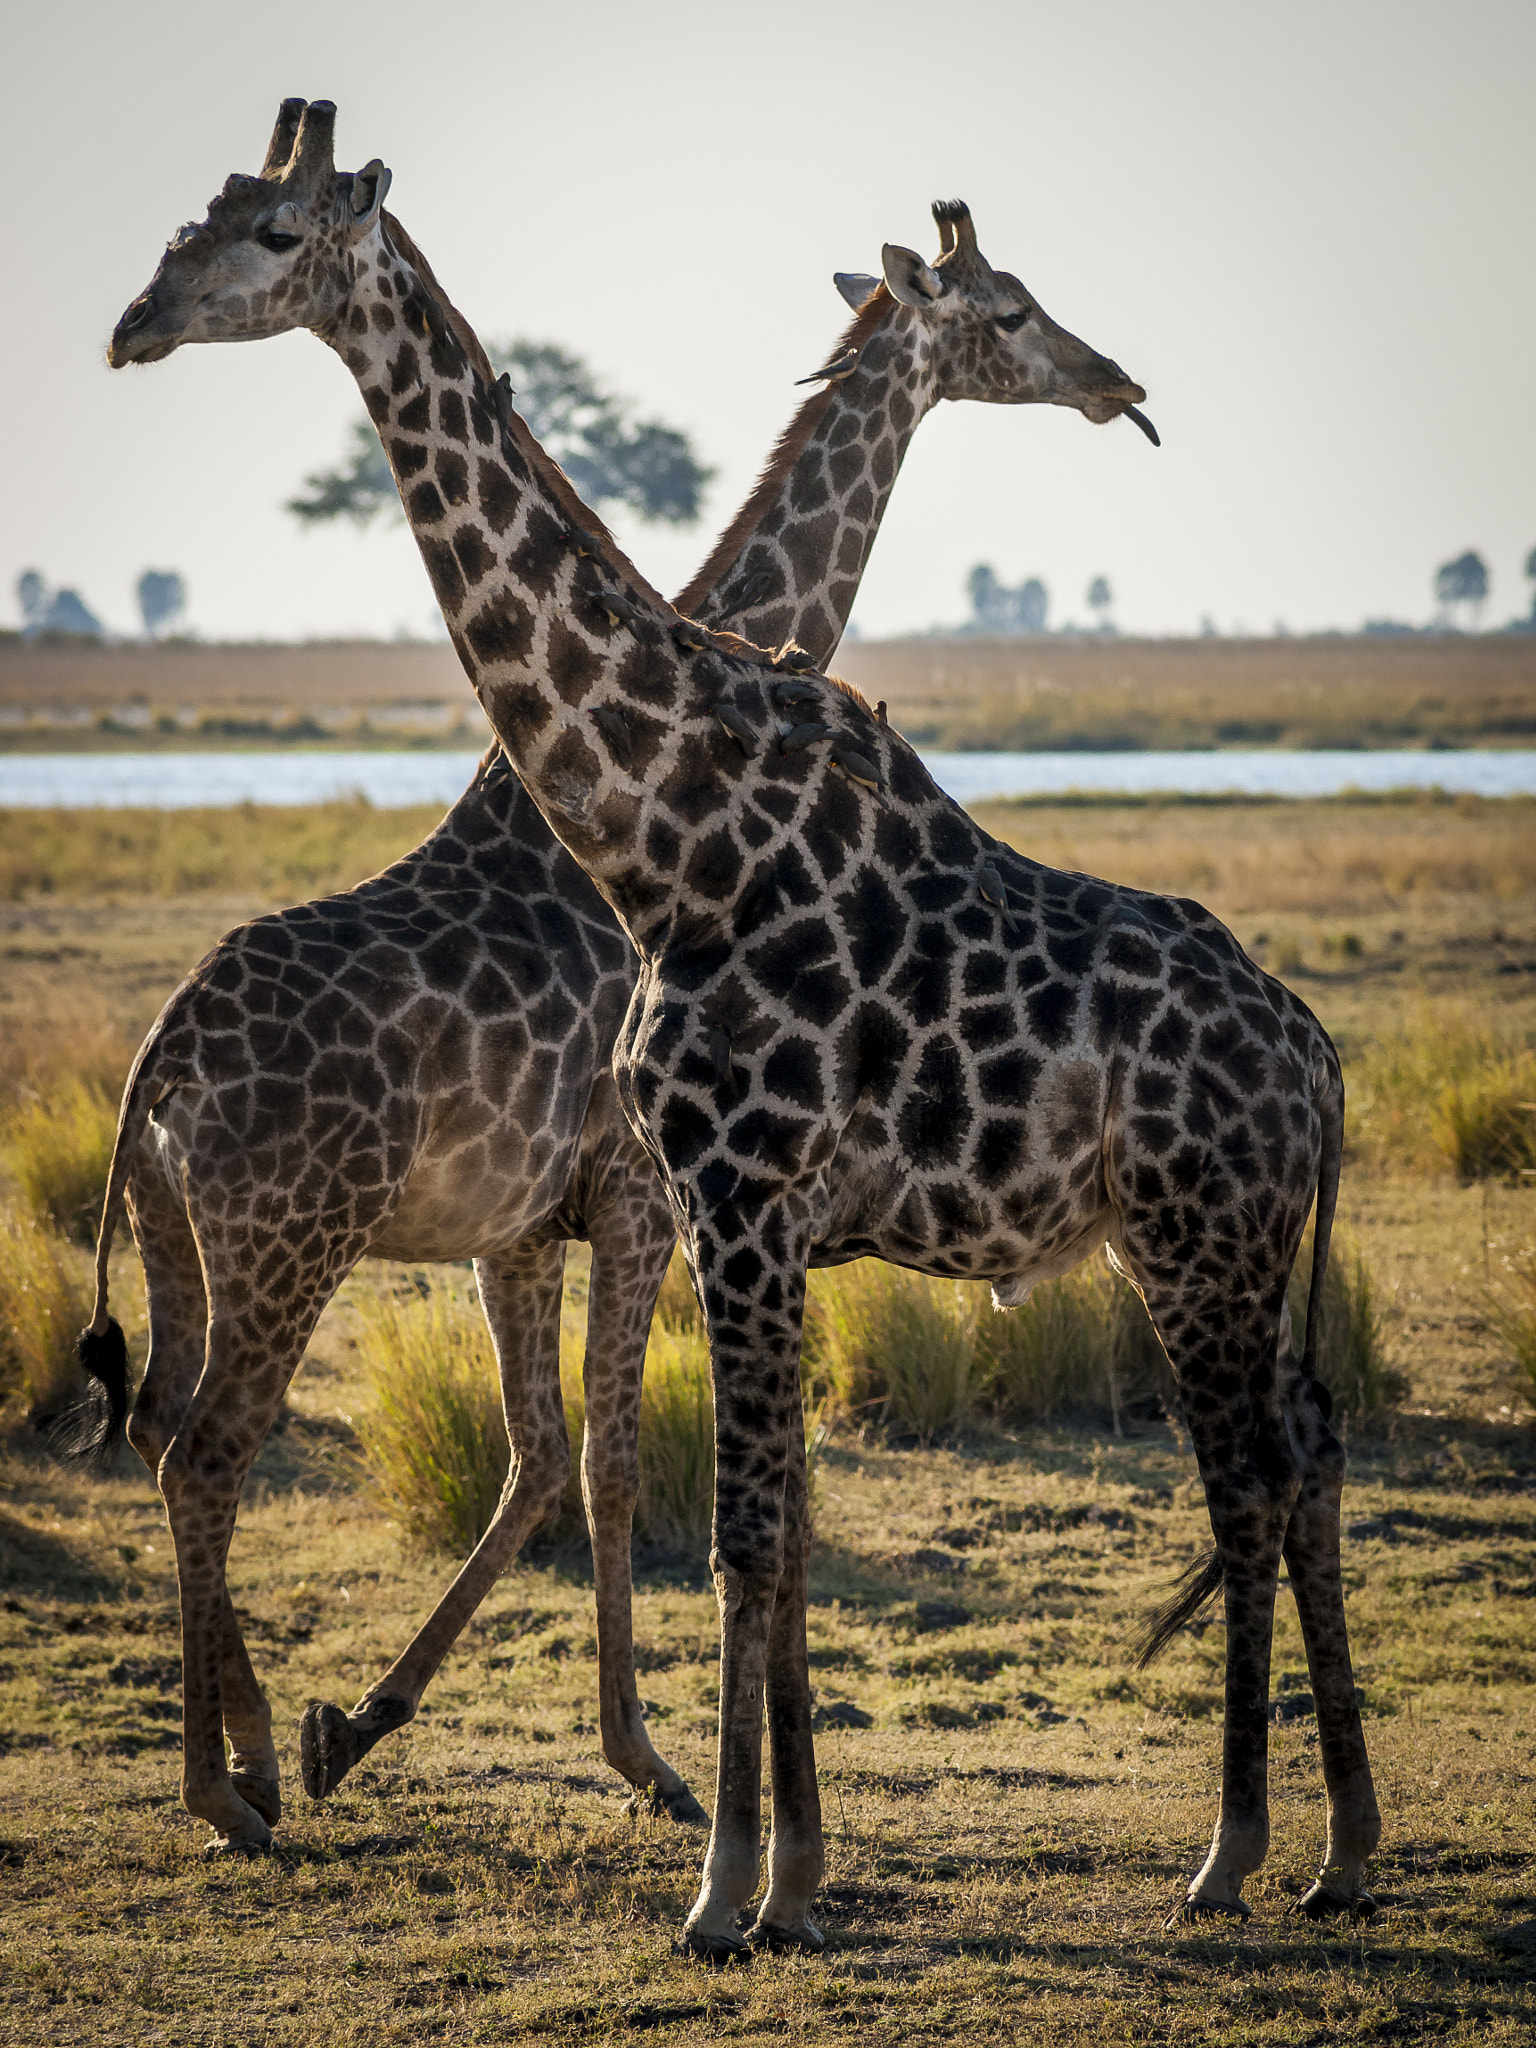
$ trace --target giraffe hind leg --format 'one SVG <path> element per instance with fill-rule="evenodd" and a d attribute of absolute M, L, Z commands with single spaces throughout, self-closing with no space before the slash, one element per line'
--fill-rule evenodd
<path fill-rule="evenodd" d="M 1278 1312 L 1255 1300 L 1188 1302 L 1177 1293 L 1147 1288 L 1148 1305 L 1178 1380 L 1206 1494 L 1221 1573 L 1227 1632 L 1221 1797 L 1210 1852 L 1168 1925 L 1210 1916 L 1245 1918 L 1250 1910 L 1241 1895 L 1245 1880 L 1260 1867 L 1268 1851 L 1268 1703 L 1274 1607 L 1284 1537 L 1300 1487 L 1300 1473 L 1274 1397 Z"/>
<path fill-rule="evenodd" d="M 197 1244 L 186 1210 L 155 1172 L 134 1175 L 130 1216 L 144 1271 L 149 1312 L 150 1352 L 128 1427 L 129 1440 L 153 1476 L 184 1421 L 204 1367 L 208 1340 L 208 1300 Z M 272 1739 L 269 1707 L 249 1658 L 227 1588 L 222 1593 L 220 1692 L 224 1732 L 230 1746 L 229 1775 L 237 1794 L 271 1827 L 281 1816 L 280 1766 Z"/>
<path fill-rule="evenodd" d="M 528 1536 L 557 1510 L 569 1471 L 569 1447 L 559 1383 L 559 1335 L 565 1247 L 562 1240 L 476 1261 L 477 1280 L 498 1361 L 510 1453 L 507 1482 L 489 1527 L 441 1600 L 403 1652 L 349 1713 L 329 1702 L 311 1701 L 300 1728 L 301 1770 L 306 1794 L 317 1800 L 328 1797 L 381 1739 L 413 1720 L 425 1690 L 460 1634 Z"/>
<path fill-rule="evenodd" d="M 1322 1870 L 1297 1907 L 1308 1918 L 1322 1919 L 1343 1914 L 1369 1916 L 1376 1904 L 1363 1884 L 1365 1864 L 1380 1842 L 1381 1824 L 1354 1683 L 1343 1600 L 1339 1540 L 1344 1453 L 1300 1373 L 1285 1390 L 1304 1464 L 1303 1484 L 1286 1533 L 1284 1553 L 1302 1631 L 1318 1722 L 1319 1743 L 1328 1802 L 1327 1841 Z"/>

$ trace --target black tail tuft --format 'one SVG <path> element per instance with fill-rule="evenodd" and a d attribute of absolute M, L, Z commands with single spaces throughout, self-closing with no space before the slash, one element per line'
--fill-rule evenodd
<path fill-rule="evenodd" d="M 109 1463 L 120 1438 L 128 1408 L 128 1356 L 125 1337 L 117 1320 L 109 1318 L 105 1332 L 83 1330 L 77 1342 L 76 1356 L 92 1383 L 84 1399 L 50 1425 L 48 1436 L 55 1453 L 71 1461 L 89 1462 L 103 1469 Z"/>
<path fill-rule="evenodd" d="M 1195 1559 L 1181 1576 L 1174 1597 L 1151 1616 L 1132 1643 L 1137 1669 L 1144 1669 L 1159 1656 L 1177 1634 L 1191 1623 L 1222 1589 L 1224 1579 L 1223 1566 L 1214 1546 Z"/>

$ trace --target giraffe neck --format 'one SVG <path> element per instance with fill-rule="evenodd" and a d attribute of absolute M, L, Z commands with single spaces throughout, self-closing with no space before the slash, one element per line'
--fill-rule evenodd
<path fill-rule="evenodd" d="M 856 349 L 856 366 L 807 400 L 788 428 L 754 491 L 677 603 L 681 612 L 767 647 L 795 640 L 823 664 L 830 659 L 847 624 L 864 569 L 909 442 L 919 422 L 939 399 L 930 340 L 923 325 L 882 287 L 849 329 L 830 360 Z"/>
<path fill-rule="evenodd" d="M 614 909 L 640 953 L 654 952 L 676 924 L 710 912 L 732 889 L 739 860 L 720 827 L 748 762 L 715 720 L 722 689 L 734 687 L 752 717 L 769 715 L 759 665 L 680 626 L 676 611 L 640 576 L 511 408 L 479 343 L 397 222 L 385 214 L 379 232 L 356 253 L 348 302 L 325 338 L 353 373 L 389 459 L 454 646 L 498 740 L 547 823 Z M 763 826 L 762 851 L 789 834 L 789 823 L 776 817 Z"/>

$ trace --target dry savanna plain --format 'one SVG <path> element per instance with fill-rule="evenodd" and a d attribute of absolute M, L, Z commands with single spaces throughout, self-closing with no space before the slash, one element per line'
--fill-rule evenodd
<path fill-rule="evenodd" d="M 702 1840 L 631 1806 L 600 1753 L 590 1565 L 570 1506 L 486 1602 L 408 1728 L 381 1744 L 326 1804 L 298 1786 L 296 1725 L 310 1698 L 351 1702 L 391 1660 L 453 1573 L 464 1504 L 432 1501 L 387 1453 L 409 1317 L 430 1309 L 493 1399 L 461 1269 L 360 1268 L 329 1311 L 248 1487 L 229 1563 L 231 1591 L 274 1708 L 288 1807 L 270 1857 L 210 1860 L 178 1800 L 179 1672 L 174 1569 L 155 1487 L 126 1452 L 104 1476 L 57 1463 L 28 1418 L 68 1389 L 49 1345 L 84 1301 L 100 1143 L 133 1045 L 179 977 L 227 926 L 259 910 L 353 881 L 416 841 L 436 816 L 347 805 L 198 812 L 0 812 L 0 1186 L 11 1288 L 0 1465 L 0 2038 L 28 2043 L 594 2040 L 1125 2043 L 1522 2042 L 1536 2031 L 1536 1285 L 1536 804 L 1422 797 L 1301 803 L 1035 802 L 988 807 L 986 826 L 1039 859 L 1201 898 L 1313 1006 L 1341 1044 L 1351 1099 L 1340 1252 L 1348 1327 L 1330 1355 L 1349 1454 L 1343 1562 L 1358 1675 L 1384 1819 L 1372 1918 L 1319 1927 L 1292 1914 L 1324 1847 L 1316 1730 L 1293 1600 L 1281 1582 L 1273 1673 L 1272 1848 L 1246 1922 L 1164 1927 L 1209 1839 L 1218 1782 L 1223 1631 L 1218 1611 L 1143 1673 L 1129 1649 L 1136 1625 L 1204 1541 L 1208 1521 L 1177 1407 L 1143 1345 L 1082 1336 L 1097 1281 L 1005 1349 L 986 1301 L 819 1276 L 806 1379 L 817 1532 L 809 1632 L 829 1864 L 820 1906 L 827 1953 L 707 1974 L 671 1949 L 697 1879 Z M 668 1282 L 636 1561 L 637 1671 L 656 1743 L 709 1799 L 718 1635 L 701 1519 L 709 1423 L 686 1296 Z M 119 1238 L 112 1295 L 138 1365 L 146 1342 L 138 1264 Z M 576 1422 L 585 1266 L 578 1246 L 569 1261 L 566 1357 Z M 971 703 L 925 670 L 919 696 L 965 724 Z M 1529 679 L 1496 716 L 1529 714 Z"/>

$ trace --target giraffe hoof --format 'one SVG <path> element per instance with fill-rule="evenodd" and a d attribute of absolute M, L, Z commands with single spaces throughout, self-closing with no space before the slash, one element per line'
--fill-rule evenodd
<path fill-rule="evenodd" d="M 775 1953 L 821 1954 L 825 1948 L 825 1936 L 807 1914 L 799 1924 L 784 1927 L 776 1926 L 759 1919 L 748 1932 L 747 1940 L 754 1949 Z"/>
<path fill-rule="evenodd" d="M 278 1780 L 241 1771 L 231 1771 L 230 1782 L 237 1795 L 260 1815 L 270 1828 L 279 1824 L 282 1809 L 280 1784 Z"/>
<path fill-rule="evenodd" d="M 312 1701 L 306 1709 L 300 1731 L 301 1773 L 305 1792 L 312 1800 L 320 1800 L 332 1793 L 363 1754 L 364 1749 L 345 1714 L 334 1704 Z"/>
<path fill-rule="evenodd" d="M 704 1933 L 701 1929 L 685 1929 L 673 1944 L 674 1953 L 717 1969 L 735 1965 L 748 1965 L 753 1957 L 753 1950 L 741 1935 L 734 1933 Z"/>
<path fill-rule="evenodd" d="M 1244 1921 L 1251 1917 L 1251 1908 L 1241 1900 L 1225 1900 L 1215 1897 L 1201 1897 L 1191 1896 L 1182 1901 L 1164 1924 L 1164 1931 L 1173 1931 L 1179 1927 L 1192 1924 L 1204 1918 L 1227 1918 Z"/>
<path fill-rule="evenodd" d="M 216 1834 L 202 1846 L 201 1856 L 206 1861 L 231 1857 L 251 1858 L 266 1854 L 272 1849 L 271 1833 L 264 1820 L 252 1809 L 250 1824 L 242 1828 L 239 1834 L 232 1833 Z"/>
<path fill-rule="evenodd" d="M 676 1824 L 707 1830 L 710 1825 L 709 1816 L 685 1784 L 679 1781 L 675 1789 L 668 1793 L 657 1781 L 648 1788 L 638 1788 L 627 1803 L 627 1810 L 635 1815 L 645 1811 L 654 1817 L 665 1816 Z"/>
<path fill-rule="evenodd" d="M 1371 1894 L 1362 1890 L 1347 1897 L 1328 1891 L 1318 1879 L 1292 1909 L 1297 1914 L 1318 1922 L 1343 1916 L 1359 1919 L 1371 1918 L 1377 1910 L 1377 1902 Z"/>

